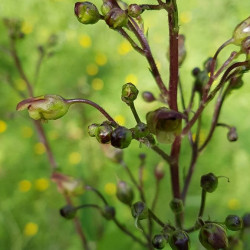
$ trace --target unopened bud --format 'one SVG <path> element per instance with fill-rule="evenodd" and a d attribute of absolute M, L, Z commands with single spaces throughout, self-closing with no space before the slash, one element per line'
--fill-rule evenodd
<path fill-rule="evenodd" d="M 142 220 L 148 218 L 148 209 L 145 203 L 140 201 L 135 203 L 132 206 L 131 211 L 132 215 L 134 218 L 138 218 L 138 220 Z"/>
<path fill-rule="evenodd" d="M 102 212 L 101 212 L 104 217 L 108 220 L 110 220 L 114 219 L 116 212 L 115 213 L 115 208 L 111 206 L 106 205 L 104 208 L 103 210 L 102 208 Z"/>
<path fill-rule="evenodd" d="M 112 126 L 105 122 L 101 125 L 97 127 L 95 135 L 98 142 L 104 144 L 109 143 L 111 139 L 111 134 L 113 130 Z"/>
<path fill-rule="evenodd" d="M 178 214 L 182 212 L 183 212 L 183 203 L 181 199 L 174 198 L 170 203 L 170 205 L 169 203 L 171 210 L 174 212 L 172 213 Z"/>
<path fill-rule="evenodd" d="M 242 229 L 243 223 L 242 219 L 239 216 L 235 215 L 228 215 L 225 220 L 225 224 L 228 229 L 233 231 L 237 231 Z"/>
<path fill-rule="evenodd" d="M 77 210 L 71 205 L 68 205 L 64 206 L 64 207 L 60 209 L 60 212 L 61 216 L 67 219 L 73 219 L 75 217 L 76 213 Z"/>
<path fill-rule="evenodd" d="M 233 43 L 237 45 L 241 45 L 242 41 L 246 39 L 246 38 L 250 36 L 250 15 L 249 17 L 239 24 L 235 29 L 233 33 Z"/>
<path fill-rule="evenodd" d="M 215 191 L 218 185 L 218 177 L 217 177 L 212 173 L 208 173 L 210 174 L 203 175 L 201 178 L 200 185 L 204 191 L 211 193 Z"/>
<path fill-rule="evenodd" d="M 117 29 L 122 27 L 127 26 L 128 21 L 128 17 L 126 12 L 123 10 L 119 8 L 112 8 L 105 16 L 105 20 L 109 27 L 113 29 Z"/>
<path fill-rule="evenodd" d="M 176 230 L 171 234 L 169 243 L 172 249 L 175 250 L 189 250 L 190 248 L 190 242 L 188 234 L 184 231 L 180 230 Z"/>
<path fill-rule="evenodd" d="M 134 198 L 134 194 L 133 190 L 127 183 L 123 181 L 119 181 L 117 185 L 117 190 L 116 195 L 119 200 L 123 203 L 129 205 L 130 207 L 132 203 Z"/>
<path fill-rule="evenodd" d="M 32 97 L 24 100 L 19 103 L 18 104 L 16 108 L 18 111 L 26 109 L 28 109 L 29 114 L 32 119 L 37 120 L 55 120 L 63 116 L 67 113 L 68 110 L 70 105 L 65 99 L 58 95 L 43 95 L 45 96 Z"/>
<path fill-rule="evenodd" d="M 132 140 L 132 133 L 129 129 L 119 126 L 121 127 L 116 128 L 111 134 L 111 145 L 117 148 L 123 149 L 129 146 Z"/>
<path fill-rule="evenodd" d="M 135 4 L 130 4 L 128 7 L 128 15 L 130 15 L 130 16 L 135 18 L 139 16 L 142 12 L 142 9 L 139 5 Z"/>
<path fill-rule="evenodd" d="M 145 102 L 150 102 L 148 103 L 155 101 L 156 99 L 152 93 L 148 91 L 144 91 L 142 94 L 142 97 Z"/>
<path fill-rule="evenodd" d="M 112 8 L 113 7 L 111 2 L 107 1 L 106 2 L 105 1 L 101 7 L 101 11 L 104 16 L 108 15 L 107 14 Z"/>
<path fill-rule="evenodd" d="M 238 137 L 237 132 L 235 127 L 231 127 L 228 132 L 227 135 L 228 140 L 232 142 L 235 141 L 239 140 L 238 139 Z"/>
<path fill-rule="evenodd" d="M 139 92 L 135 85 L 131 83 L 126 83 L 126 84 L 122 86 L 122 93 L 121 97 L 122 101 L 123 101 L 127 104 L 130 105 L 137 97 Z"/>
<path fill-rule="evenodd" d="M 199 239 L 202 245 L 207 249 L 212 249 L 210 250 L 217 249 L 224 249 L 228 247 L 228 242 L 227 235 L 225 229 L 221 226 L 215 223 L 207 223 L 200 229 L 199 238 Z"/>
<path fill-rule="evenodd" d="M 93 3 L 89 2 L 78 2 L 76 3 L 75 4 L 75 9 L 74 9 L 76 17 L 77 17 L 78 21 L 84 24 L 93 24 L 99 21 L 100 19 L 100 15 L 97 8 Z"/>
<path fill-rule="evenodd" d="M 88 133 L 91 137 L 95 137 L 97 128 L 101 125 L 99 124 L 94 123 L 94 124 L 89 125 L 88 128 Z"/>
<path fill-rule="evenodd" d="M 163 249 L 165 247 L 166 243 L 165 237 L 163 235 L 159 234 L 157 235 L 155 235 L 152 240 L 152 246 L 153 244 L 154 248 L 159 249 Z"/>
<path fill-rule="evenodd" d="M 133 133 L 134 138 L 138 139 L 144 137 L 146 137 L 149 133 L 149 129 L 148 131 L 147 125 L 141 122 L 142 123 L 139 123 L 134 127 L 132 131 Z"/>
<path fill-rule="evenodd" d="M 158 164 L 155 166 L 154 173 L 155 178 L 159 181 L 164 178 L 165 174 L 164 167 L 162 163 Z"/>

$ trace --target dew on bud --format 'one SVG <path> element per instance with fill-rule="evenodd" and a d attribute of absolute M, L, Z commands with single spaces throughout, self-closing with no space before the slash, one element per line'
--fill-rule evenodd
<path fill-rule="evenodd" d="M 83 24 L 94 24 L 100 20 L 100 15 L 97 8 L 93 3 L 89 2 L 85 1 L 87 2 L 79 2 L 75 3 L 75 6 L 74 11 L 77 18 L 79 22 L 80 22 Z"/>
<path fill-rule="evenodd" d="M 225 220 L 225 224 L 228 229 L 232 231 L 237 231 L 242 229 L 243 223 L 242 219 L 239 216 L 235 215 L 228 215 Z"/>
<path fill-rule="evenodd" d="M 218 177 L 217 177 L 212 173 L 208 173 L 210 174 L 203 175 L 201 178 L 200 185 L 204 191 L 211 193 L 215 191 L 218 185 Z"/>

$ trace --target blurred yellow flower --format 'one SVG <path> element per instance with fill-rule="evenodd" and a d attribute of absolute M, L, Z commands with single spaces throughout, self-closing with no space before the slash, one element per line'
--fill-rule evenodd
<path fill-rule="evenodd" d="M 34 150 L 36 154 L 41 155 L 45 153 L 46 151 L 46 149 L 43 143 L 39 142 L 40 143 L 36 143 L 34 147 Z"/>
<path fill-rule="evenodd" d="M 94 78 L 91 84 L 93 89 L 95 90 L 99 90 L 103 89 L 104 85 L 104 84 L 103 80 L 99 78 L 95 78 L 95 80 Z"/>
<path fill-rule="evenodd" d="M 32 185 L 30 181 L 26 180 L 23 180 L 19 182 L 18 187 L 19 191 L 24 192 L 28 192 L 31 188 Z"/>
<path fill-rule="evenodd" d="M 21 31 L 25 34 L 30 34 L 33 30 L 33 25 L 30 23 L 25 21 L 25 22 L 22 23 Z"/>
<path fill-rule="evenodd" d="M 24 80 L 22 79 L 18 79 L 16 80 L 15 81 L 15 85 L 18 90 L 23 91 L 27 88 L 27 86 Z"/>
<path fill-rule="evenodd" d="M 118 115 L 114 117 L 114 120 L 121 126 L 123 126 L 125 123 L 125 117 L 122 115 Z"/>
<path fill-rule="evenodd" d="M 21 128 L 21 133 L 24 138 L 29 138 L 33 135 L 33 131 L 31 127 L 25 126 Z"/>
<path fill-rule="evenodd" d="M 240 208 L 240 204 L 239 200 L 235 199 L 230 199 L 228 202 L 228 207 L 232 210 L 238 210 Z"/>
<path fill-rule="evenodd" d="M 49 182 L 47 178 L 40 178 L 36 180 L 35 183 L 35 187 L 38 191 L 42 191 L 41 192 L 46 190 L 46 188 L 47 190 L 49 186 Z"/>
<path fill-rule="evenodd" d="M 125 41 L 124 41 L 119 45 L 118 49 L 118 53 L 121 55 L 124 55 L 128 53 L 132 50 L 132 47 L 129 42 Z"/>
<path fill-rule="evenodd" d="M 79 163 L 80 163 L 80 162 L 82 158 L 81 154 L 78 152 L 73 152 L 69 154 L 69 163 L 73 165 L 75 165 Z"/>
<path fill-rule="evenodd" d="M 0 121 L 0 133 L 2 133 L 6 131 L 7 127 L 7 123 L 5 121 L 1 120 Z"/>
<path fill-rule="evenodd" d="M 38 225 L 36 223 L 30 222 L 26 224 L 24 228 L 24 235 L 27 236 L 33 236 L 37 234 L 38 230 Z"/>
<path fill-rule="evenodd" d="M 106 64 L 107 63 L 107 59 L 106 55 L 102 53 L 98 53 L 95 58 L 95 62 L 100 66 L 102 66 Z"/>
<path fill-rule="evenodd" d="M 136 75 L 132 74 L 128 74 L 125 79 L 125 82 L 130 82 L 134 84 L 135 85 L 139 84 L 138 83 L 138 79 Z"/>
<path fill-rule="evenodd" d="M 192 19 L 192 13 L 188 11 L 184 11 L 186 12 L 181 12 L 180 15 L 180 23 L 185 24 L 185 23 L 189 23 Z"/>
<path fill-rule="evenodd" d="M 107 193 L 108 195 L 112 195 L 111 196 L 116 194 L 116 185 L 114 183 L 110 183 L 110 182 L 106 184 L 105 183 L 104 189 L 105 193 Z"/>
<path fill-rule="evenodd" d="M 79 39 L 79 41 L 80 45 L 84 48 L 89 48 L 92 44 L 91 38 L 87 35 L 85 34 L 83 35 L 81 35 Z"/>
<path fill-rule="evenodd" d="M 88 64 L 86 68 L 87 74 L 91 76 L 93 76 L 97 74 L 99 70 L 97 65 L 95 64 Z"/>

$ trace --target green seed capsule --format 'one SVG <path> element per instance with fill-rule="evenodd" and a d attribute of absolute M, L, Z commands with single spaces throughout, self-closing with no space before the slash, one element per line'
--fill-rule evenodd
<path fill-rule="evenodd" d="M 204 175 L 201 177 L 200 186 L 207 192 L 211 193 L 215 191 L 218 185 L 218 178 L 212 173 L 208 173 L 210 174 Z"/>
<path fill-rule="evenodd" d="M 123 149 L 129 146 L 132 140 L 132 132 L 128 129 L 124 127 L 117 127 L 111 134 L 111 145 L 117 148 Z"/>
<path fill-rule="evenodd" d="M 173 213 L 178 214 L 182 212 L 183 210 L 183 203 L 181 199 L 174 198 L 170 203 L 170 207 L 173 212 Z"/>
<path fill-rule="evenodd" d="M 128 15 L 135 18 L 139 16 L 142 12 L 142 8 L 138 5 L 136 4 L 130 4 L 128 7 Z"/>
<path fill-rule="evenodd" d="M 99 143 L 106 144 L 110 142 L 111 138 L 111 134 L 113 130 L 111 126 L 109 124 L 105 123 L 101 124 L 103 125 L 98 126 L 98 128 L 96 130 L 95 136 Z"/>
<path fill-rule="evenodd" d="M 233 33 L 233 43 L 236 45 L 241 45 L 242 41 L 246 39 L 246 38 L 250 36 L 250 15 L 249 17 L 239 24 L 235 29 Z"/>
<path fill-rule="evenodd" d="M 76 209 L 71 205 L 66 205 L 66 206 L 60 209 L 60 212 L 61 216 L 67 219 L 73 219 L 75 217 L 76 213 Z"/>
<path fill-rule="evenodd" d="M 225 220 L 225 224 L 228 229 L 232 231 L 236 231 L 241 230 L 243 226 L 243 222 L 241 218 L 239 216 L 235 215 L 228 215 Z"/>
<path fill-rule="evenodd" d="M 184 231 L 180 230 L 176 230 L 171 234 L 169 243 L 172 249 L 175 250 L 189 250 L 190 248 L 190 242 L 188 234 Z"/>
<path fill-rule="evenodd" d="M 165 237 L 163 235 L 159 234 L 157 235 L 155 235 L 152 240 L 152 246 L 153 244 L 154 248 L 159 249 L 163 249 L 165 247 L 166 243 Z"/>
<path fill-rule="evenodd" d="M 109 27 L 113 29 L 117 29 L 122 27 L 127 26 L 128 21 L 128 17 L 126 12 L 123 10 L 119 8 L 112 8 L 105 16 L 105 20 Z"/>
<path fill-rule="evenodd" d="M 119 181 L 117 185 L 117 190 L 116 195 L 119 200 L 123 203 L 129 205 L 130 207 L 132 203 L 134 198 L 134 194 L 133 190 L 127 183 L 123 181 Z"/>
<path fill-rule="evenodd" d="M 111 220 L 114 219 L 116 212 L 115 213 L 115 208 L 111 206 L 106 205 L 104 208 L 103 210 L 102 208 L 102 214 L 107 220 Z"/>
<path fill-rule="evenodd" d="M 138 218 L 138 220 L 142 220 L 148 218 L 148 209 L 145 203 L 140 201 L 135 203 L 134 203 L 131 208 L 131 212 L 133 217 L 136 218 Z"/>
<path fill-rule="evenodd" d="M 127 104 L 130 105 L 137 97 L 139 92 L 135 85 L 131 83 L 126 83 L 126 84 L 122 86 L 122 93 L 121 97 L 122 101 L 123 101 Z"/>

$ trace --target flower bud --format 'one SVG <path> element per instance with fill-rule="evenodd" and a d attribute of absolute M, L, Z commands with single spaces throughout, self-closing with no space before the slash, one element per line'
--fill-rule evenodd
<path fill-rule="evenodd" d="M 172 213 L 178 214 L 182 212 L 183 210 L 183 203 L 181 199 L 174 198 L 170 203 L 170 205 L 169 203 L 171 210 L 174 212 Z"/>
<path fill-rule="evenodd" d="M 154 169 L 154 175 L 156 179 L 157 180 L 159 181 L 164 178 L 165 174 L 164 167 L 162 163 L 160 163 L 156 165 Z"/>
<path fill-rule="evenodd" d="M 83 24 L 93 24 L 99 21 L 100 19 L 100 15 L 97 8 L 93 3 L 89 2 L 78 2 L 76 3 L 75 4 L 75 9 L 74 7 L 75 14 L 79 22 L 80 22 Z"/>
<path fill-rule="evenodd" d="M 134 138 L 138 139 L 141 138 L 146 137 L 149 133 L 149 129 L 148 131 L 147 125 L 141 122 L 142 123 L 139 123 L 134 127 L 132 131 L 133 133 Z"/>
<path fill-rule="evenodd" d="M 148 209 L 145 203 L 140 201 L 139 201 L 135 203 L 134 203 L 131 208 L 131 211 L 132 215 L 134 218 L 138 218 L 138 220 L 142 220 L 148 218 Z"/>
<path fill-rule="evenodd" d="M 243 219 L 242 217 L 243 223 L 244 228 L 250 228 L 250 213 L 246 213 L 245 215 L 244 213 Z"/>
<path fill-rule="evenodd" d="M 215 191 L 218 185 L 218 178 L 212 173 L 208 173 L 210 174 L 203 175 L 201 178 L 200 185 L 203 189 L 204 190 L 207 192 L 211 193 Z"/>
<path fill-rule="evenodd" d="M 233 33 L 233 43 L 236 45 L 241 45 L 242 41 L 248 37 L 250 36 L 250 15 L 249 17 L 239 24 L 235 29 Z"/>
<path fill-rule="evenodd" d="M 238 89 L 242 87 L 244 83 L 242 79 L 243 74 L 238 74 L 234 76 L 230 79 L 230 85 L 232 88 L 233 89 Z"/>
<path fill-rule="evenodd" d="M 107 1 L 106 2 L 105 1 L 101 7 L 101 11 L 104 16 L 108 15 L 107 14 L 112 8 L 113 7 L 111 2 Z"/>
<path fill-rule="evenodd" d="M 159 249 L 163 249 L 165 247 L 166 243 L 165 237 L 163 235 L 159 234 L 157 235 L 155 235 L 152 240 L 152 246 L 153 244 L 154 248 Z"/>
<path fill-rule="evenodd" d="M 210 250 L 219 249 L 223 249 L 227 247 L 228 247 L 228 242 L 227 235 L 225 229 L 221 226 L 215 223 L 207 223 L 200 229 L 199 238 L 199 239 L 201 243 L 206 249 Z"/>
<path fill-rule="evenodd" d="M 201 68 L 195 67 L 192 71 L 192 75 L 195 77 L 197 77 L 201 70 L 199 69 Z"/>
<path fill-rule="evenodd" d="M 3 22 L 6 27 L 8 30 L 10 37 L 15 40 L 17 39 L 21 39 L 24 38 L 24 34 L 21 29 L 22 27 L 22 21 L 18 19 L 3 18 Z"/>
<path fill-rule="evenodd" d="M 160 108 L 157 109 L 157 110 L 147 113 L 146 118 L 148 127 L 150 132 L 156 135 L 157 140 L 162 143 L 173 143 L 175 137 L 181 133 L 181 124 L 182 122 L 183 114 L 180 113 L 175 111 L 170 110 L 164 107 Z"/>
<path fill-rule="evenodd" d="M 122 101 L 123 101 L 127 104 L 130 105 L 137 97 L 139 92 L 135 85 L 131 83 L 127 83 L 123 85 L 122 89 L 122 93 L 121 97 Z"/>
<path fill-rule="evenodd" d="M 58 95 L 43 95 L 45 96 L 33 97 L 24 100 L 19 103 L 18 104 L 16 108 L 18 111 L 23 110 L 27 108 L 30 116 L 32 118 L 35 120 L 55 120 L 63 116 L 67 113 L 68 110 L 70 105 L 65 99 Z"/>
<path fill-rule="evenodd" d="M 108 220 L 110 220 L 114 219 L 116 212 L 115 213 L 115 208 L 111 206 L 106 205 L 104 208 L 103 210 L 102 208 L 102 212 L 101 212 L 104 217 Z"/>
<path fill-rule="evenodd" d="M 64 207 L 60 209 L 60 215 L 65 218 L 68 219 L 73 219 L 75 217 L 76 213 L 77 210 L 71 205 L 68 205 L 64 206 Z"/>
<path fill-rule="evenodd" d="M 95 137 L 97 128 L 101 125 L 99 124 L 94 123 L 94 124 L 89 125 L 88 128 L 88 133 L 90 136 L 91 137 Z"/>
<path fill-rule="evenodd" d="M 204 62 L 203 66 L 204 64 L 204 69 L 208 72 L 212 71 L 211 70 L 211 66 L 213 61 L 213 59 L 214 58 L 210 57 Z"/>
<path fill-rule="evenodd" d="M 233 231 L 237 231 L 242 229 L 243 223 L 242 219 L 239 216 L 235 215 L 228 215 L 225 220 L 225 224 L 228 229 Z"/>
<path fill-rule="evenodd" d="M 109 27 L 113 29 L 117 29 L 126 26 L 128 22 L 128 18 L 127 13 L 123 10 L 119 8 L 112 8 L 105 16 L 105 20 Z"/>
<path fill-rule="evenodd" d="M 229 130 L 228 134 L 227 132 L 227 137 L 229 141 L 234 142 L 232 141 L 237 141 L 238 139 L 238 137 L 237 132 L 235 127 L 231 127 Z"/>
<path fill-rule="evenodd" d="M 132 138 L 132 133 L 129 129 L 119 126 L 121 127 L 116 128 L 111 134 L 111 145 L 117 148 L 123 149 L 124 148 L 128 147 L 130 145 Z"/>
<path fill-rule="evenodd" d="M 130 4 L 128 7 L 128 15 L 135 18 L 139 16 L 142 12 L 142 8 L 138 5 L 136 4 Z"/>
<path fill-rule="evenodd" d="M 117 190 L 116 195 L 119 200 L 123 203 L 129 205 L 130 207 L 134 198 L 134 194 L 133 190 L 127 183 L 123 181 L 119 181 L 117 185 Z"/>
<path fill-rule="evenodd" d="M 169 243 L 172 249 L 175 250 L 188 250 L 190 247 L 190 242 L 188 234 L 184 231 L 180 230 L 176 230 L 171 234 Z"/>
<path fill-rule="evenodd" d="M 152 93 L 148 91 L 144 91 L 142 94 L 142 97 L 144 101 L 149 103 L 155 101 L 156 99 Z"/>
<path fill-rule="evenodd" d="M 106 144 L 110 142 L 111 138 L 111 134 L 113 130 L 111 126 L 107 123 L 105 121 L 102 125 L 98 126 L 97 130 L 96 128 L 96 132 L 95 134 L 96 138 L 99 143 Z"/>

